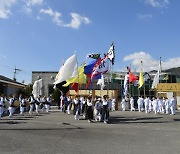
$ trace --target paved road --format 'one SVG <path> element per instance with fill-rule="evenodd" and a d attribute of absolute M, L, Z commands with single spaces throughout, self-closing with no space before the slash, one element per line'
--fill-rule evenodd
<path fill-rule="evenodd" d="M 27 114 L 23 116 L 16 115 L 12 118 L 4 117 L 0 120 L 0 154 L 23 153 L 21 154 L 31 153 L 38 154 L 36 153 L 67 154 L 122 154 L 180 154 L 180 111 L 175 116 L 165 115 L 157 115 L 125 111 L 127 112 L 117 111 L 110 113 L 111 117 L 108 125 L 106 124 L 97 122 L 89 123 L 85 120 L 74 121 L 73 115 L 68 115 L 58 111 L 52 111 L 49 113 L 42 113 L 38 115 L 35 114 L 31 116 Z"/>

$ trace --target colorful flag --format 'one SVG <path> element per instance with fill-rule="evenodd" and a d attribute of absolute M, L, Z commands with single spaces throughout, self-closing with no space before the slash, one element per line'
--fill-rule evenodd
<path fill-rule="evenodd" d="M 56 84 L 60 83 L 64 81 L 65 81 L 71 77 L 73 77 L 77 76 L 78 72 L 77 63 L 77 58 L 75 53 L 74 55 L 67 59 L 63 66 L 61 67 L 58 73 L 56 81 L 53 83 Z"/>
<path fill-rule="evenodd" d="M 89 62 L 84 68 L 84 74 L 86 74 L 89 78 L 91 76 L 92 72 L 93 69 L 95 64 L 96 64 L 97 60 L 93 60 Z"/>
<path fill-rule="evenodd" d="M 113 65 L 114 65 L 115 53 L 115 48 L 113 43 L 112 43 L 110 48 L 107 54 L 108 57 L 112 64 Z"/>
<path fill-rule="evenodd" d="M 102 59 L 98 59 L 95 64 L 93 68 L 92 72 L 90 76 L 90 78 L 87 85 L 86 86 L 86 90 L 88 88 L 92 80 L 93 79 L 103 73 L 106 73 L 109 69 L 109 63 L 107 55 Z"/>
<path fill-rule="evenodd" d="M 100 54 L 96 54 L 92 53 L 93 54 L 89 54 L 85 57 L 87 58 L 98 59 L 100 58 Z"/>
<path fill-rule="evenodd" d="M 62 86 L 66 86 L 65 87 L 72 83 L 82 83 L 80 84 L 85 83 L 86 83 L 86 75 L 84 73 L 84 67 L 85 65 L 81 66 L 78 68 L 78 75 L 74 77 L 72 77 L 67 80 L 66 79 L 66 84 Z"/>
<path fill-rule="evenodd" d="M 98 59 L 96 63 L 93 68 L 91 76 L 91 80 L 92 79 L 96 76 L 97 76 L 102 73 L 106 73 L 109 69 L 109 65 L 108 58 L 106 55 L 103 59 Z"/>
<path fill-rule="evenodd" d="M 144 78 L 143 74 L 142 69 L 141 69 L 139 77 L 139 83 L 138 81 L 139 87 L 137 88 L 141 88 L 143 86 L 144 82 Z"/>

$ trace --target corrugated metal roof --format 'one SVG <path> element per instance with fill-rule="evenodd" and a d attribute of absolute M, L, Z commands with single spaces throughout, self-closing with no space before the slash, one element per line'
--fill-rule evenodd
<path fill-rule="evenodd" d="M 23 84 L 18 82 L 4 76 L 0 75 L 0 82 L 11 84 L 19 86 L 26 86 Z"/>

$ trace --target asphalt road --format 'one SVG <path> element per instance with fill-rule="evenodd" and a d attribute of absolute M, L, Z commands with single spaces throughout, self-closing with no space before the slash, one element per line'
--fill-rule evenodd
<path fill-rule="evenodd" d="M 125 111 L 116 111 L 110 113 L 111 117 L 108 124 L 98 122 L 88 123 L 87 120 L 79 119 L 81 120 L 74 120 L 73 115 L 68 115 L 58 111 L 52 111 L 49 113 L 45 113 L 29 115 L 26 112 L 25 116 L 19 116 L 17 113 L 13 118 L 3 117 L 0 121 L 0 154 L 18 154 L 20 153 L 25 154 L 32 153 L 36 154 L 40 153 L 47 154 L 45 153 L 56 154 L 180 154 L 180 112 L 173 116 L 169 115 L 158 115 L 135 112 Z"/>

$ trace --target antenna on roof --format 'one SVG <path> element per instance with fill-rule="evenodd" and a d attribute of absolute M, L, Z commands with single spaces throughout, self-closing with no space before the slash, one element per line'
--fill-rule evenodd
<path fill-rule="evenodd" d="M 13 80 L 16 81 L 16 77 L 17 71 L 23 71 L 17 68 L 16 67 L 15 65 L 14 74 Z"/>

